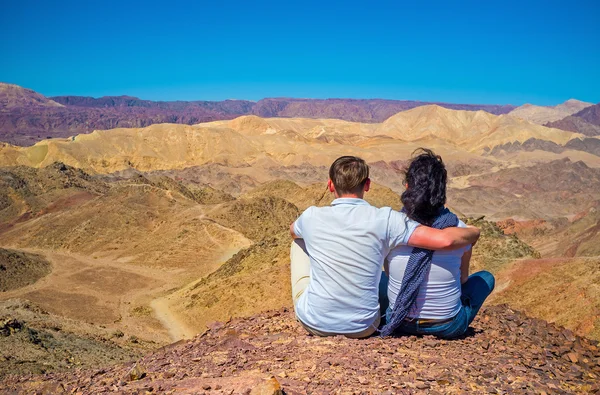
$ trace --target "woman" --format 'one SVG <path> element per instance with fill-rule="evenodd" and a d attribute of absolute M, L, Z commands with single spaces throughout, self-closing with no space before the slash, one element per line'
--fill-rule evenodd
<path fill-rule="evenodd" d="M 389 277 L 387 292 L 390 307 L 386 311 L 387 324 L 380 330 L 383 336 L 402 333 L 428 335 L 433 335 L 442 338 L 453 338 L 464 335 L 485 300 L 494 289 L 494 276 L 485 270 L 468 276 L 471 256 L 471 246 L 451 251 L 433 251 L 405 246 L 399 246 L 392 250 L 386 260 L 386 272 Z M 445 208 L 447 173 L 442 159 L 430 150 L 423 148 L 421 153 L 412 160 L 406 172 L 406 190 L 401 197 L 405 212 L 408 217 L 424 225 L 441 228 L 452 226 L 467 227 L 455 215 Z"/>

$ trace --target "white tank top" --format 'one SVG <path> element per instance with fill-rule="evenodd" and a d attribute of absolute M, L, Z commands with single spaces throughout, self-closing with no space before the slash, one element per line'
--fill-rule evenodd
<path fill-rule="evenodd" d="M 461 307 L 461 293 L 460 270 L 462 255 L 471 248 L 471 246 L 451 251 L 436 251 L 433 255 L 431 268 L 419 290 L 416 303 L 408 314 L 409 318 L 444 319 L 455 317 Z M 386 259 L 389 263 L 389 275 L 388 296 L 390 303 L 390 309 L 394 306 L 402 281 L 407 264 L 413 248 L 408 246 L 398 246 L 389 253 Z M 466 227 L 466 225 L 460 220 L 458 227 Z"/>

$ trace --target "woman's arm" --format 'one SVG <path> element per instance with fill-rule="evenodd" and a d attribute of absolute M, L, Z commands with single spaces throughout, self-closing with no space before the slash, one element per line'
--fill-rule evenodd
<path fill-rule="evenodd" d="M 461 274 L 461 284 L 463 284 L 468 280 L 469 274 L 469 270 L 470 262 L 472 254 L 472 248 L 471 248 L 462 255 L 461 262 L 460 270 Z"/>

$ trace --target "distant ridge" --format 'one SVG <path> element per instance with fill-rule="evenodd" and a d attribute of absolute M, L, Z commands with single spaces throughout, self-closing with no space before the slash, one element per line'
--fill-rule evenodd
<path fill-rule="evenodd" d="M 583 134 L 587 136 L 596 136 L 600 135 L 600 103 L 588 107 L 574 114 L 557 121 L 546 124 L 547 127 L 552 127 Z"/>
<path fill-rule="evenodd" d="M 17 85 L 12 84 L 0 83 L 0 112 L 5 112 L 17 108 L 25 108 L 30 109 L 33 107 L 63 107 L 63 105 L 45 97 L 42 95 L 32 90 L 23 88 Z"/>
<path fill-rule="evenodd" d="M 66 137 L 95 130 L 104 130 L 118 128 L 144 127 L 159 123 L 171 123 L 191 125 L 210 121 L 231 119 L 244 115 L 256 115 L 261 117 L 308 118 L 331 118 L 357 122 L 374 123 L 381 122 L 398 112 L 429 104 L 435 104 L 449 109 L 474 111 L 481 110 L 494 114 L 504 114 L 514 109 L 512 105 L 492 105 L 433 103 L 414 101 L 375 99 L 315 99 L 269 98 L 256 102 L 243 100 L 207 101 L 156 101 L 144 100 L 131 96 L 107 96 L 99 98 L 76 96 L 60 96 L 47 98 L 31 90 L 11 84 L 0 83 L 0 141 L 18 145 L 30 145 L 47 138 Z"/>
<path fill-rule="evenodd" d="M 359 122 L 370 122 L 377 123 L 382 122 L 391 116 L 399 112 L 422 106 L 435 104 L 448 109 L 473 111 L 482 110 L 497 115 L 510 112 L 515 107 L 510 105 L 489 105 L 467 104 L 457 104 L 438 102 L 429 102 L 402 100 L 372 99 L 341 99 L 337 98 L 327 99 L 266 98 L 258 101 L 253 109 L 253 114 L 263 117 L 294 117 L 317 118 L 331 118 Z"/>
<path fill-rule="evenodd" d="M 570 99 L 556 106 L 541 106 L 529 104 L 526 104 L 510 111 L 509 115 L 524 119 L 534 123 L 542 125 L 559 120 L 576 113 L 590 106 L 593 106 L 593 103 L 588 103 L 574 99 Z"/>

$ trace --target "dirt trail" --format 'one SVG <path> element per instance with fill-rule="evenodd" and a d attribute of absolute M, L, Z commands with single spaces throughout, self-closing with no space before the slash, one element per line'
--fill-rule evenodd
<path fill-rule="evenodd" d="M 168 297 L 154 299 L 150 302 L 150 306 L 153 310 L 156 317 L 167 331 L 172 341 L 176 341 L 182 339 L 189 339 L 196 335 L 197 331 L 191 329 L 178 317 L 173 312 L 170 307 Z"/>
<path fill-rule="evenodd" d="M 184 269 L 180 267 L 174 267 L 169 269 L 143 266 L 127 263 L 127 259 L 120 259 L 108 257 L 91 257 L 65 251 L 12 247 L 13 249 L 43 255 L 52 263 L 52 272 L 35 283 L 0 295 L 0 300 L 15 298 L 30 300 L 46 310 L 61 316 L 86 322 L 162 343 L 192 337 L 197 333 L 196 329 L 190 327 L 170 309 L 169 295 L 178 290 L 198 281 L 198 279 L 208 274 L 206 269 L 215 270 L 239 250 L 250 244 L 250 241 L 235 231 L 227 229 L 235 234 L 236 241 L 229 243 L 218 240 L 207 232 L 207 236 L 218 248 L 211 261 L 201 262 L 196 267 Z"/>
<path fill-rule="evenodd" d="M 174 342 L 183 339 L 192 339 L 198 332 L 198 330 L 191 328 L 175 313 L 171 307 L 171 294 L 151 300 L 150 305 L 154 312 L 154 314 L 161 323 L 167 330 L 172 341 Z M 228 248 L 218 260 L 221 265 L 243 248 Z M 199 281 L 195 280 L 185 285 L 181 289 L 189 288 Z"/>

